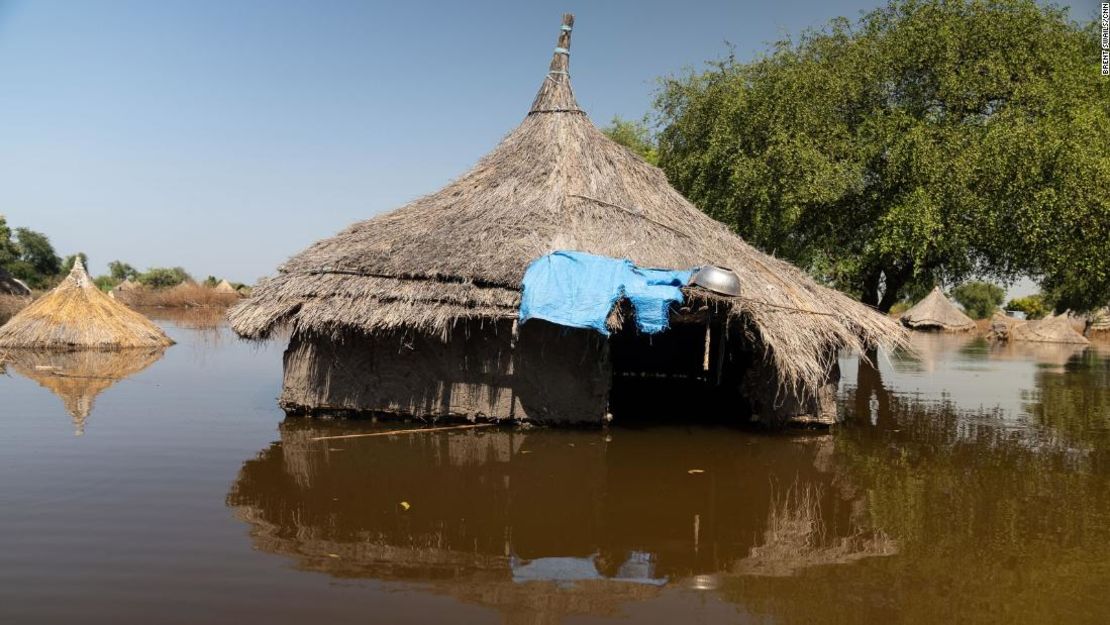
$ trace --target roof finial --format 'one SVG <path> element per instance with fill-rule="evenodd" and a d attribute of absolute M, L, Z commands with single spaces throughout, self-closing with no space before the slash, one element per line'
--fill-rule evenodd
<path fill-rule="evenodd" d="M 568 73 L 569 67 L 569 60 L 571 37 L 574 21 L 574 15 L 566 12 L 562 18 L 562 23 L 556 46 L 549 69 L 549 73 L 564 76 Z"/>
<path fill-rule="evenodd" d="M 537 113 L 581 113 L 570 86 L 569 73 L 569 59 L 571 36 L 574 20 L 573 14 L 567 13 L 563 16 L 559 35 L 547 76 L 536 97 L 530 110 L 530 114 Z"/>
<path fill-rule="evenodd" d="M 83 288 L 87 286 L 90 280 L 82 260 L 81 253 L 77 253 L 74 257 L 74 263 L 69 275 L 70 278 L 79 286 Z"/>

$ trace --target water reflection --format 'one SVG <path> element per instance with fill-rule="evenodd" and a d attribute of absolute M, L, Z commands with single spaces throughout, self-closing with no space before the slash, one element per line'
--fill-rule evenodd
<path fill-rule="evenodd" d="M 1038 354 L 1038 361 L 1022 363 L 1031 374 L 1031 388 L 1023 388 L 1024 378 L 1012 376 L 1009 392 L 1021 398 L 1016 412 L 958 401 L 960 385 L 975 387 L 981 381 L 970 375 L 946 378 L 949 392 L 921 393 L 917 371 L 894 365 L 877 370 L 862 366 L 843 397 L 854 424 L 837 432 L 835 449 L 839 469 L 854 485 L 870 493 L 868 519 L 898 543 L 897 556 L 865 560 L 848 570 L 813 566 L 787 581 L 767 577 L 730 580 L 721 590 L 733 601 L 787 623 L 810 622 L 831 604 L 839 610 L 824 622 L 1004 622 L 1008 623 L 1103 622 L 1110 606 L 1104 587 L 1110 580 L 1110 442 L 1110 360 L 1104 352 L 1086 349 L 1060 363 L 1059 354 Z M 940 362 L 958 362 L 966 356 L 994 374 L 1011 354 L 986 350 L 947 354 Z"/>
<path fill-rule="evenodd" d="M 106 351 L 42 351 L 19 349 L 0 354 L 0 365 L 36 382 L 59 397 L 73 421 L 76 435 L 83 435 L 86 421 L 93 409 L 95 399 L 114 384 L 147 368 L 163 356 L 165 348 Z"/>
<path fill-rule="evenodd" d="M 1102 622 L 1110 607 L 1110 437 L 1110 353 L 1093 347 L 999 346 L 974 338 L 956 341 L 943 337 L 915 355 L 897 355 L 877 368 L 852 365 L 841 399 L 849 424 L 828 436 L 776 435 L 699 427 L 616 428 L 604 431 L 493 429 L 331 440 L 320 438 L 380 427 L 375 424 L 288 419 L 280 425 L 281 439 L 244 463 L 226 501 L 250 528 L 256 548 L 294 560 L 298 568 L 338 577 L 399 581 L 468 603 L 497 608 L 512 623 L 555 623 L 573 615 L 615 617 L 629 614 L 635 604 L 677 606 L 688 593 L 728 601 L 738 614 L 779 623 Z"/>
<path fill-rule="evenodd" d="M 256 548 L 296 559 L 298 567 L 337 576 L 430 581 L 438 592 L 503 609 L 521 622 L 555 622 L 565 614 L 610 614 L 622 603 L 654 597 L 668 584 L 689 589 L 717 589 L 723 576 L 792 575 L 810 567 L 839 564 L 897 552 L 895 541 L 869 526 L 867 495 L 835 470 L 831 436 L 758 436 L 732 430 L 661 428 L 599 432 L 536 430 L 467 431 L 337 440 L 314 439 L 351 430 L 353 425 L 290 419 L 281 424 L 281 440 L 244 464 L 227 500 L 239 517 L 250 524 Z"/>

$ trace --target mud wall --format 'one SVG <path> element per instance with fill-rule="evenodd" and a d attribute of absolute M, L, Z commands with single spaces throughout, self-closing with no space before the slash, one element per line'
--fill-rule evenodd
<path fill-rule="evenodd" d="M 481 417 L 560 423 L 600 423 L 605 414 L 611 377 L 604 338 L 592 332 L 562 328 L 537 319 L 519 327 L 515 339 L 511 322 L 458 328 L 445 340 L 418 333 L 395 332 L 371 336 L 352 332 L 337 339 L 325 336 L 294 334 L 285 355 L 285 369 L 281 405 L 287 412 L 323 414 L 360 412 L 422 417 L 473 419 Z"/>

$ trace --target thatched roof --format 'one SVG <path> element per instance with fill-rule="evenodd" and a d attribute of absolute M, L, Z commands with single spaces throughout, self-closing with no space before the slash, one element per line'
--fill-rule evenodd
<path fill-rule="evenodd" d="M 709 264 L 731 267 L 739 276 L 744 296 L 725 301 L 724 311 L 749 320 L 785 382 L 818 386 L 825 372 L 828 347 L 860 348 L 903 341 L 904 334 L 897 324 L 843 294 L 821 286 L 796 267 L 754 249 L 720 223 L 705 215 L 668 184 L 665 173 L 606 137 L 590 121 L 575 99 L 568 72 L 572 16 L 567 15 L 547 73 L 524 121 L 472 169 L 446 187 L 387 214 L 352 225 L 334 237 L 317 242 L 279 267 L 277 275 L 257 285 L 250 299 L 229 312 L 233 329 L 242 336 L 260 340 L 285 324 L 297 331 L 339 334 L 348 329 L 375 332 L 401 327 L 445 334 L 450 326 L 468 320 L 515 319 L 518 315 L 522 276 L 529 262 L 551 251 L 565 249 L 629 259 L 643 267 L 688 268 Z"/>
<path fill-rule="evenodd" d="M 1105 307 L 1091 314 L 1091 323 L 1089 329 L 1092 332 L 1110 332 L 1110 307 Z"/>
<path fill-rule="evenodd" d="M 15 278 L 8 272 L 4 269 L 0 267 L 0 295 L 31 296 L 31 290 L 25 283 Z"/>
<path fill-rule="evenodd" d="M 1012 328 L 1010 334 L 1011 340 L 1056 343 L 1089 344 L 1088 340 L 1074 328 L 1070 320 L 1065 315 L 1058 315 L 1017 325 Z"/>
<path fill-rule="evenodd" d="M 124 280 L 110 290 L 116 292 L 124 292 L 138 289 L 142 287 L 140 283 L 133 281 L 129 278 L 125 278 Z"/>
<path fill-rule="evenodd" d="M 938 330 L 952 332 L 957 332 L 973 330 L 976 326 L 975 322 L 961 311 L 957 306 L 950 302 L 938 285 L 924 298 L 900 317 L 903 324 L 915 330 Z"/>
<path fill-rule="evenodd" d="M 156 348 L 106 351 L 102 350 L 59 351 L 13 350 L 0 354 L 0 363 L 8 364 L 16 372 L 35 381 L 59 397 L 72 418 L 77 435 L 83 433 L 85 421 L 92 411 L 95 398 L 120 380 L 140 372 L 161 358 L 164 352 L 164 347 Z"/>
<path fill-rule="evenodd" d="M 222 279 L 214 288 L 215 291 L 223 293 L 237 293 L 237 291 L 226 279 Z"/>
<path fill-rule="evenodd" d="M 111 298 L 99 290 L 89 277 L 79 257 L 68 276 L 54 289 L 29 305 L 9 320 L 0 330 L 0 347 L 11 348 L 68 349 L 111 349 L 166 346 L 173 343 L 159 327 L 145 317 Z"/>

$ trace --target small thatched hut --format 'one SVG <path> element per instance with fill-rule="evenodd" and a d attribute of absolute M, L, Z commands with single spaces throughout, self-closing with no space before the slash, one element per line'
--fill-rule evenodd
<path fill-rule="evenodd" d="M 1054 343 L 1089 344 L 1088 340 L 1074 328 L 1071 322 L 1066 315 L 1057 315 L 1034 321 L 1027 322 L 1014 326 L 1010 332 L 1010 340 L 1021 341 Z"/>
<path fill-rule="evenodd" d="M 8 272 L 0 267 L 0 295 L 5 295 L 22 297 L 31 296 L 31 289 L 24 283 L 14 277 Z"/>
<path fill-rule="evenodd" d="M 57 287 L 22 310 L 0 328 L 0 347 L 72 350 L 87 349 L 112 349 L 167 346 L 173 343 L 159 327 L 145 317 L 111 298 L 99 290 L 89 277 L 79 257 L 71 272 Z"/>
<path fill-rule="evenodd" d="M 1110 333 L 1110 307 L 1103 307 L 1103 308 L 1091 314 L 1090 321 L 1087 331 L 1090 333 Z"/>
<path fill-rule="evenodd" d="M 965 314 L 944 295 L 938 285 L 923 299 L 903 314 L 900 318 L 902 324 L 914 330 L 927 331 L 960 332 L 974 330 L 976 326 L 975 322 Z"/>
<path fill-rule="evenodd" d="M 224 293 L 237 294 L 238 292 L 226 279 L 222 279 L 214 288 L 215 292 Z"/>
<path fill-rule="evenodd" d="M 844 295 L 819 285 L 798 268 L 755 250 L 723 225 L 706 216 L 669 185 L 664 173 L 609 139 L 593 125 L 575 99 L 568 74 L 572 15 L 564 19 L 551 65 L 524 121 L 470 171 L 443 189 L 388 214 L 358 223 L 294 256 L 229 314 L 233 329 L 244 338 L 264 339 L 283 326 L 291 330 L 281 403 L 290 413 L 371 412 L 440 417 L 484 417 L 600 423 L 606 415 L 719 415 L 732 419 L 780 423 L 790 420 L 831 422 L 838 378 L 836 351 L 899 343 L 906 338 L 899 325 Z M 684 269 L 707 265 L 730 267 L 740 277 L 741 297 L 721 297 L 699 288 L 686 288 L 684 306 L 673 311 L 668 331 L 642 335 L 629 320 L 629 307 L 618 304 L 609 319 L 610 336 L 535 320 L 518 325 L 523 276 L 531 261 L 556 250 L 572 250 L 631 261 L 641 267 Z"/>

